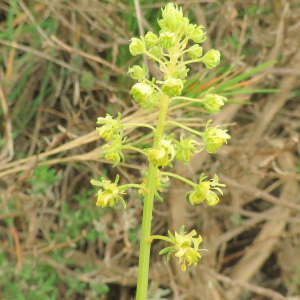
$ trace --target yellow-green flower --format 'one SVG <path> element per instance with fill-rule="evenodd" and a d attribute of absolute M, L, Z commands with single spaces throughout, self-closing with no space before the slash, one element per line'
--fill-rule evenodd
<path fill-rule="evenodd" d="M 188 38 L 189 39 L 193 40 L 196 43 L 201 43 L 205 41 L 206 39 L 205 33 L 206 34 L 202 29 L 205 28 L 201 25 L 198 26 L 193 24 L 190 24 L 187 28 L 187 34 L 186 34 Z"/>
<path fill-rule="evenodd" d="M 157 148 L 153 148 L 145 149 L 145 153 L 146 153 L 150 162 L 159 167 L 172 166 L 170 162 L 174 159 L 175 153 L 175 149 L 171 139 L 167 138 L 163 137 L 165 138 L 159 140 Z"/>
<path fill-rule="evenodd" d="M 113 139 L 111 144 L 107 144 L 102 147 L 102 149 L 105 151 L 100 155 L 105 155 L 105 159 L 110 161 L 114 162 L 114 163 L 113 167 L 115 167 L 119 162 L 120 164 L 121 158 L 123 163 L 125 162 L 125 158 L 121 151 L 123 146 L 123 143 L 125 139 L 122 141 L 123 135 L 122 131 L 121 134 L 117 135 L 117 136 L 114 140 Z"/>
<path fill-rule="evenodd" d="M 219 202 L 219 198 L 216 193 L 211 190 L 218 190 L 223 196 L 223 194 L 222 190 L 217 186 L 223 187 L 227 186 L 225 184 L 221 184 L 220 185 L 219 180 L 217 175 L 214 176 L 214 178 L 208 181 L 202 181 L 208 177 L 206 176 L 202 173 L 200 177 L 199 185 L 194 188 L 194 191 L 191 191 L 186 194 L 185 197 L 189 196 L 189 201 L 191 205 L 198 204 L 205 200 L 209 206 L 213 206 L 217 204 Z"/>
<path fill-rule="evenodd" d="M 114 120 L 112 116 L 108 114 L 107 114 L 105 118 L 101 117 L 97 118 L 97 124 L 105 124 L 101 127 L 97 127 L 96 130 L 101 137 L 107 141 L 110 141 L 117 136 L 118 132 L 119 129 L 123 127 L 119 124 L 119 123 L 121 116 L 121 115 L 119 112 L 117 120 Z"/>
<path fill-rule="evenodd" d="M 173 140 L 176 145 L 176 153 L 175 158 L 185 163 L 188 163 L 193 156 L 194 155 L 193 152 L 199 153 L 203 149 L 197 150 L 195 146 L 198 145 L 202 145 L 193 139 L 195 136 L 193 135 L 187 138 L 188 139 L 183 139 L 184 135 L 183 133 L 180 137 L 180 141 Z"/>
<path fill-rule="evenodd" d="M 162 202 L 163 200 L 159 194 L 158 195 L 158 191 L 161 192 L 164 190 L 162 189 L 167 187 L 169 186 L 165 183 L 170 180 L 169 179 L 168 176 L 163 177 L 163 174 L 162 176 L 159 170 L 158 171 L 156 175 L 156 188 L 154 194 L 157 199 L 158 200 Z M 146 187 L 144 188 L 146 189 L 140 189 L 139 188 L 138 193 L 143 195 L 144 196 L 145 196 L 147 192 L 146 188 L 147 182 L 148 172 L 144 171 L 143 172 L 143 177 L 144 175 L 142 186 Z"/>
<path fill-rule="evenodd" d="M 144 82 L 140 82 L 140 83 L 135 84 L 132 88 L 130 92 L 133 96 L 135 100 L 135 101 L 139 103 L 143 109 L 147 109 L 149 108 L 152 112 L 154 107 L 159 105 L 159 99 L 157 91 L 151 86 L 148 84 Z"/>
<path fill-rule="evenodd" d="M 198 58 L 202 56 L 203 50 L 204 49 L 197 44 L 196 44 L 194 45 L 188 49 L 188 57 L 193 60 Z"/>
<path fill-rule="evenodd" d="M 158 45 L 159 46 L 155 46 L 151 48 L 150 48 L 148 52 L 153 56 L 157 58 L 158 59 L 159 59 L 163 56 L 162 52 L 162 48 Z M 154 62 L 155 60 L 154 59 L 150 57 L 150 59 Z"/>
<path fill-rule="evenodd" d="M 170 3 L 166 5 L 164 9 L 162 9 L 162 19 L 157 21 L 159 22 L 158 23 L 161 28 L 161 32 L 171 32 L 175 33 L 179 28 L 183 31 L 188 25 L 189 23 L 189 19 L 183 16 L 182 8 L 175 5 L 172 3 Z"/>
<path fill-rule="evenodd" d="M 132 37 L 129 47 L 130 52 L 132 56 L 134 56 L 142 54 L 146 52 L 146 47 L 145 43 L 143 39 L 133 38 Z"/>
<path fill-rule="evenodd" d="M 183 83 L 181 79 L 177 79 L 172 78 L 165 80 L 163 83 L 162 89 L 169 97 L 173 97 L 176 96 L 181 95 L 181 92 L 183 88 Z"/>
<path fill-rule="evenodd" d="M 140 80 L 145 78 L 148 72 L 149 71 L 145 69 L 145 66 L 144 63 L 142 67 L 141 67 L 137 65 L 136 65 L 131 68 L 130 68 L 128 72 L 133 79 Z"/>
<path fill-rule="evenodd" d="M 184 84 L 186 82 L 185 78 L 187 77 L 189 70 L 190 69 L 183 65 L 179 65 L 176 67 L 176 71 L 174 73 L 174 78 L 179 79 L 181 79 Z"/>
<path fill-rule="evenodd" d="M 229 134 L 227 134 L 227 130 L 223 130 L 219 128 L 221 126 L 212 127 L 208 127 L 208 125 L 211 121 L 211 120 L 207 122 L 206 131 L 204 135 L 204 146 L 206 150 L 210 153 L 215 153 L 217 149 L 223 145 L 223 144 L 228 142 L 226 140 L 231 138 Z"/>
<path fill-rule="evenodd" d="M 99 186 L 103 188 L 99 190 L 97 194 L 97 200 L 96 205 L 102 207 L 102 208 L 107 206 L 107 205 L 111 207 L 117 204 L 119 200 L 121 201 L 125 209 L 126 209 L 126 205 L 124 201 L 120 196 L 120 194 L 127 194 L 124 192 L 127 188 L 126 186 L 118 188 L 117 184 L 119 180 L 119 175 L 117 175 L 114 183 L 110 183 L 112 181 L 103 179 L 102 182 L 94 180 L 93 179 L 90 181 L 92 185 Z"/>
<path fill-rule="evenodd" d="M 170 48 L 174 47 L 176 40 L 175 34 L 171 32 L 165 32 L 160 34 L 159 41 L 160 46 L 167 50 Z"/>
<path fill-rule="evenodd" d="M 179 258 L 179 263 L 182 263 L 181 267 L 182 271 L 185 271 L 187 266 L 193 264 L 194 268 L 198 262 L 198 258 L 201 258 L 201 254 L 197 252 L 201 250 L 207 250 L 205 249 L 199 249 L 199 245 L 204 241 L 200 235 L 196 238 L 193 237 L 197 235 L 197 231 L 193 230 L 188 234 L 184 235 L 184 226 L 182 226 L 180 230 L 180 235 L 176 231 L 174 236 L 168 231 L 169 238 L 158 236 L 149 237 L 152 238 L 161 239 L 171 243 L 175 245 L 164 249 L 159 252 L 160 255 L 164 254 L 168 252 L 167 259 L 169 262 L 172 253 L 175 253 L 175 256 Z"/>
<path fill-rule="evenodd" d="M 201 60 L 206 66 L 209 69 L 211 69 L 217 66 L 220 62 L 220 52 L 218 50 L 212 49 L 206 53 Z"/>
<path fill-rule="evenodd" d="M 227 100 L 225 97 L 217 95 L 218 94 L 210 94 L 209 92 L 205 95 L 205 99 L 204 106 L 207 111 L 208 112 L 214 114 L 212 113 L 216 113 L 220 111 L 220 107 L 224 105 L 224 101 L 225 103 Z"/>
<path fill-rule="evenodd" d="M 159 38 L 152 32 L 150 31 L 149 30 L 145 36 L 145 42 L 148 47 L 151 48 L 157 45 L 159 41 Z"/>

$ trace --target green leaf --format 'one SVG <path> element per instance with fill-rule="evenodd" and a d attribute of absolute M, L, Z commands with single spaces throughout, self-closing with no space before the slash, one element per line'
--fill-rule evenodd
<path fill-rule="evenodd" d="M 108 286 L 105 284 L 99 284 L 101 285 L 93 284 L 89 284 L 90 288 L 94 291 L 99 295 L 107 294 L 110 290 Z"/>

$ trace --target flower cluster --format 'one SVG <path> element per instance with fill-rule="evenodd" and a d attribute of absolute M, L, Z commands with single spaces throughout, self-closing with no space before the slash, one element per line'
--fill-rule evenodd
<path fill-rule="evenodd" d="M 221 184 L 220 185 L 219 180 L 217 175 L 214 176 L 214 178 L 208 181 L 204 181 L 207 177 L 202 173 L 200 177 L 200 179 L 199 183 L 194 189 L 194 191 L 191 191 L 186 194 L 185 197 L 189 196 L 189 201 L 191 205 L 198 204 L 205 200 L 209 206 L 213 206 L 217 204 L 219 202 L 219 198 L 216 193 L 211 190 L 217 190 L 222 194 L 223 194 L 221 189 L 217 186 L 223 187 L 227 186 L 225 184 Z"/>
<path fill-rule="evenodd" d="M 189 70 L 185 64 L 196 62 L 202 62 L 210 69 L 216 67 L 220 61 L 220 52 L 213 49 L 209 51 L 202 57 L 203 51 L 199 44 L 205 41 L 205 33 L 202 26 L 198 26 L 190 23 L 189 19 L 183 16 L 182 8 L 169 2 L 162 11 L 162 19 L 157 21 L 161 29 L 158 36 L 150 31 L 144 37 L 136 38 L 132 38 L 129 47 L 132 56 L 145 54 L 152 60 L 157 62 L 161 71 L 165 74 L 164 81 L 156 81 L 162 85 L 160 90 L 157 86 L 149 84 L 149 81 L 145 77 L 148 71 L 143 67 L 135 66 L 128 70 L 132 77 L 140 82 L 132 87 L 131 93 L 136 101 L 141 104 L 142 109 L 149 109 L 153 110 L 154 107 L 159 105 L 159 95 L 163 92 L 170 97 L 180 96 Z M 186 49 L 189 40 L 192 40 L 195 44 Z M 184 56 L 186 53 L 190 61 L 184 62 Z M 207 107 L 210 107 L 208 103 Z"/>
<path fill-rule="evenodd" d="M 104 189 L 100 189 L 97 194 L 97 200 L 96 205 L 102 207 L 102 208 L 107 206 L 108 205 L 111 207 L 117 204 L 119 200 L 122 202 L 124 208 L 126 209 L 126 205 L 123 198 L 119 195 L 122 194 L 127 194 L 124 192 L 127 188 L 126 186 L 117 188 L 117 184 L 119 180 L 119 175 L 117 175 L 114 183 L 110 183 L 112 181 L 103 179 L 102 182 L 94 180 L 91 180 L 91 184 L 93 185 L 102 187 Z"/>
<path fill-rule="evenodd" d="M 187 266 L 189 266 L 193 263 L 194 268 L 198 262 L 198 258 L 201 258 L 201 254 L 197 252 L 201 250 L 207 250 L 205 249 L 199 249 L 199 245 L 201 244 L 203 239 L 200 235 L 196 238 L 193 237 L 197 235 L 197 231 L 193 230 L 188 234 L 184 234 L 185 227 L 183 225 L 180 230 L 180 235 L 176 231 L 174 237 L 169 230 L 168 232 L 169 238 L 162 237 L 161 239 L 165 240 L 175 245 L 164 249 L 159 252 L 160 255 L 164 254 L 168 252 L 167 259 L 169 262 L 172 253 L 175 253 L 175 256 L 179 258 L 179 263 L 182 263 L 181 267 L 182 271 L 185 271 Z M 160 236 L 154 236 L 149 238 L 155 238 L 160 239 Z M 186 267 L 186 263 L 188 264 Z"/>
<path fill-rule="evenodd" d="M 184 91 L 184 86 L 189 71 L 188 64 L 201 62 L 209 69 L 216 67 L 220 62 L 220 51 L 213 49 L 204 54 L 201 45 L 206 39 L 205 32 L 202 26 L 191 24 L 189 19 L 184 17 L 182 8 L 169 2 L 162 11 L 162 18 L 158 20 L 160 31 L 156 34 L 150 31 L 139 38 L 132 38 L 129 47 L 130 52 L 133 56 L 144 55 L 159 65 L 159 69 L 163 74 L 160 81 L 150 77 L 145 65 L 130 67 L 128 72 L 132 78 L 137 81 L 131 88 L 130 93 L 136 102 L 144 109 L 150 110 L 159 109 L 159 115 L 156 127 L 148 124 L 136 123 L 120 124 L 120 113 L 117 119 L 108 114 L 104 117 L 98 118 L 97 123 L 103 126 L 95 128 L 99 134 L 109 144 L 103 145 L 105 159 L 113 162 L 115 167 L 120 161 L 126 162 L 122 150 L 132 150 L 146 155 L 149 161 L 149 172 L 143 171 L 143 184 L 136 184 L 132 183 L 122 186 L 117 185 L 119 178 L 118 174 L 114 183 L 105 179 L 101 181 L 91 180 L 91 184 L 102 187 L 98 192 L 96 205 L 102 207 L 115 206 L 120 200 L 125 208 L 127 207 L 122 197 L 128 188 L 137 188 L 139 193 L 145 197 L 141 241 L 141 244 L 157 239 L 169 242 L 173 245 L 162 250 L 160 254 L 168 253 L 167 261 L 173 253 L 179 260 L 183 272 L 192 264 L 196 266 L 201 255 L 199 247 L 203 238 L 193 230 L 186 235 L 183 225 L 179 233 L 175 232 L 174 237 L 169 231 L 169 238 L 157 235 L 150 236 L 153 194 L 160 201 L 164 201 L 159 194 L 167 185 L 169 175 L 191 185 L 194 189 L 185 195 L 191 205 L 198 204 L 205 200 L 210 207 L 220 202 L 215 190 L 222 194 L 221 188 L 226 186 L 220 183 L 217 174 L 210 181 L 202 173 L 198 184 L 180 176 L 169 172 L 162 172 L 158 169 L 172 166 L 171 162 L 175 159 L 188 164 L 193 155 L 205 149 L 210 153 L 215 153 L 230 137 L 226 130 L 222 130 L 219 126 L 209 127 L 211 120 L 207 122 L 205 132 L 199 132 L 185 125 L 167 118 L 169 105 L 178 100 L 188 101 L 202 104 L 209 114 L 217 113 L 227 100 L 225 97 L 212 93 L 210 88 L 203 99 L 197 99 L 181 96 Z M 151 129 L 154 135 L 152 148 L 142 149 L 125 144 L 122 130 L 126 126 L 140 126 L 147 129 Z M 165 135 L 165 128 L 171 124 L 194 134 L 184 139 L 184 134 L 181 134 L 179 140 L 174 139 L 173 134 Z M 147 255 L 143 256 L 141 263 L 144 267 L 149 263 Z M 204 139 L 201 143 L 195 140 L 196 134 Z M 139 268 L 140 273 L 146 268 Z M 141 250 L 145 249 L 142 244 Z M 138 294 L 140 293 L 138 284 Z"/>

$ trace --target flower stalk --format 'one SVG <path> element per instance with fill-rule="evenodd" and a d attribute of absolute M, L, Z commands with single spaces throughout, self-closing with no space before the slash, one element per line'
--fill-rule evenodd
<path fill-rule="evenodd" d="M 147 242 L 147 240 L 151 233 L 151 228 L 153 208 L 154 194 L 156 187 L 156 179 L 158 168 L 157 166 L 150 162 L 149 165 L 147 183 L 146 187 L 148 191 L 144 199 L 144 203 L 142 223 L 142 228 L 140 250 L 139 262 L 138 275 L 137 288 L 136 299 L 141 300 L 146 300 L 148 285 L 149 264 L 151 243 Z M 164 125 L 167 113 L 169 102 L 169 97 L 165 95 L 162 95 L 161 100 L 160 111 L 155 135 L 153 144 L 153 148 L 157 147 L 159 140 L 163 137 L 164 129 Z"/>

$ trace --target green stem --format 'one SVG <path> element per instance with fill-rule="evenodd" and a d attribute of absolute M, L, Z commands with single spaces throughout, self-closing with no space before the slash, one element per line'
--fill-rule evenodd
<path fill-rule="evenodd" d="M 150 162 L 148 172 L 147 183 L 146 187 L 149 192 L 145 195 L 142 223 L 142 230 L 140 247 L 140 251 L 138 273 L 136 300 L 147 300 L 148 278 L 149 271 L 150 251 L 151 243 L 149 242 L 149 238 L 151 234 L 151 228 L 153 205 L 154 197 L 154 193 L 156 189 L 156 180 L 158 167 L 154 165 Z M 159 140 L 163 137 L 164 127 L 167 111 L 169 103 L 169 98 L 167 95 L 163 94 L 161 98 L 160 108 L 158 121 L 156 134 L 155 135 L 153 144 L 153 148 L 157 147 Z"/>
<path fill-rule="evenodd" d="M 203 137 L 204 135 L 204 133 L 201 133 L 192 129 L 177 122 L 173 121 L 167 121 L 166 124 L 172 124 L 179 127 L 184 129 L 199 136 Z"/>
<path fill-rule="evenodd" d="M 174 244 L 174 241 L 170 238 L 163 236 L 158 235 L 154 235 L 149 237 L 150 240 L 157 239 L 163 240 Z"/>
<path fill-rule="evenodd" d="M 141 189 L 146 189 L 146 187 L 142 185 L 136 184 L 126 184 L 119 187 L 120 188 L 125 187 L 125 186 L 129 188 L 129 187 Z"/>
<path fill-rule="evenodd" d="M 203 57 L 198 59 L 186 61 L 180 64 L 180 65 L 184 65 L 198 62 L 202 62 L 203 58 Z"/>
<path fill-rule="evenodd" d="M 147 124 L 139 123 L 126 123 L 124 124 L 119 124 L 122 125 L 124 127 L 131 126 L 142 127 L 146 127 L 152 129 L 154 132 L 155 128 L 152 126 Z"/>
<path fill-rule="evenodd" d="M 191 181 L 181 176 L 168 172 L 160 172 L 161 175 L 164 175 L 173 177 L 178 179 L 194 187 L 197 187 L 198 185 Z"/>
<path fill-rule="evenodd" d="M 205 101 L 205 99 L 197 99 L 199 100 L 187 97 L 174 97 L 170 99 L 170 101 L 177 100 L 177 99 L 180 100 L 184 100 L 192 102 L 201 103 L 203 104 Z"/>
<path fill-rule="evenodd" d="M 166 66 L 166 64 L 164 62 L 152 55 L 151 55 L 147 50 L 145 54 L 150 58 L 151 58 L 156 61 L 160 64 L 164 66 L 165 70 L 167 69 Z"/>
<path fill-rule="evenodd" d="M 140 153 L 144 155 L 146 155 L 144 151 L 138 148 L 131 146 L 122 146 L 122 149 L 129 149 Z"/>

